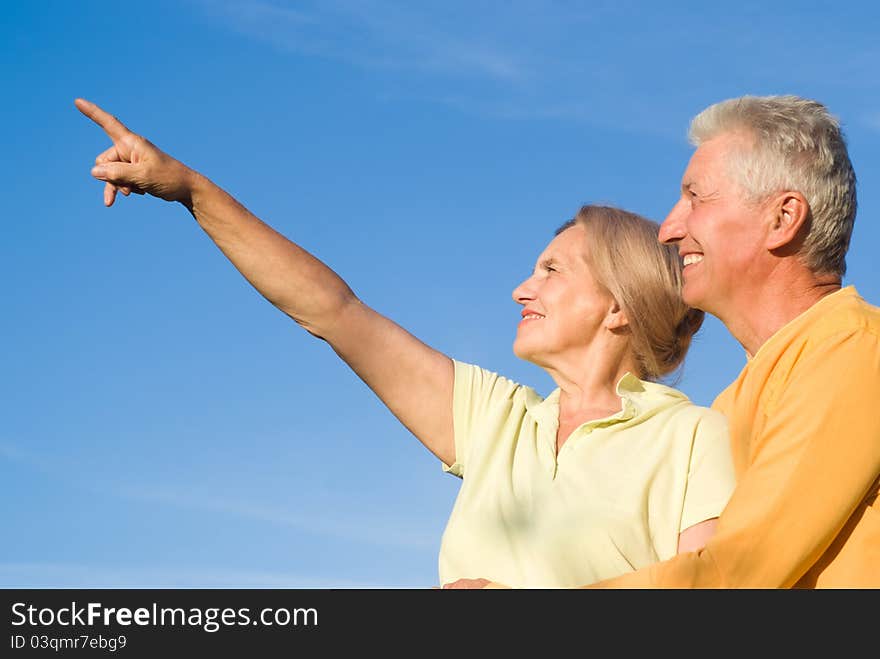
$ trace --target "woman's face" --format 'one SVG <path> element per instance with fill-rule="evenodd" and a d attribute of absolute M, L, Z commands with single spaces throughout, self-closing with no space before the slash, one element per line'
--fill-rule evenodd
<path fill-rule="evenodd" d="M 541 366 L 550 367 L 568 359 L 578 360 L 586 355 L 614 305 L 613 297 L 597 283 L 587 264 L 588 234 L 583 226 L 576 224 L 556 236 L 538 258 L 533 274 L 513 291 L 513 299 L 522 306 L 522 319 L 519 323 L 513 349 L 516 356 Z"/>

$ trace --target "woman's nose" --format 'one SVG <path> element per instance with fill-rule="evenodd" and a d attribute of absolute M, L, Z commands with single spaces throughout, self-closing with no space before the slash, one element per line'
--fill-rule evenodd
<path fill-rule="evenodd" d="M 518 285 L 512 292 L 512 299 L 519 304 L 524 304 L 534 298 L 534 292 L 531 283 L 532 278 L 529 277 Z"/>

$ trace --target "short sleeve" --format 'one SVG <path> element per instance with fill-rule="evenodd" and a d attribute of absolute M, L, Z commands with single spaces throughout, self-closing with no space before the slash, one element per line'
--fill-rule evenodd
<path fill-rule="evenodd" d="M 735 486 L 735 475 L 732 458 L 727 421 L 726 417 L 715 410 L 704 409 L 702 417 L 695 427 L 685 496 L 679 532 L 708 519 L 718 517 L 730 498 Z"/>
<path fill-rule="evenodd" d="M 516 383 L 493 372 L 474 365 L 453 360 L 454 368 L 453 412 L 455 455 L 455 462 L 451 465 L 442 464 L 443 471 L 459 477 L 463 477 L 475 436 L 491 436 L 496 430 L 486 425 L 490 410 L 511 399 L 519 387 Z"/>

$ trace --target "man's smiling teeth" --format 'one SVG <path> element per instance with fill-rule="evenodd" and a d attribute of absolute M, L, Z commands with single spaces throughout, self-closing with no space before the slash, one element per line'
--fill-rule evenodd
<path fill-rule="evenodd" d="M 688 254 L 683 257 L 683 265 L 686 266 L 699 262 L 703 260 L 703 256 L 700 254 Z"/>
<path fill-rule="evenodd" d="M 523 315 L 523 319 L 540 319 L 544 318 L 544 316 L 537 314 L 528 314 L 524 316 Z"/>

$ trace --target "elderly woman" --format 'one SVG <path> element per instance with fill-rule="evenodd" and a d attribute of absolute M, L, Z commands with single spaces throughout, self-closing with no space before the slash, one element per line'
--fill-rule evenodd
<path fill-rule="evenodd" d="M 592 583 L 702 546 L 714 529 L 714 523 L 732 491 L 733 479 L 725 421 L 717 412 L 692 404 L 683 394 L 655 381 L 678 369 L 703 315 L 680 301 L 680 264 L 674 251 L 657 243 L 657 225 L 628 212 L 602 207 L 585 207 L 561 229 L 540 256 L 531 276 L 512 292 L 523 311 L 514 345 L 515 355 L 543 367 L 559 386 L 548 398 L 489 371 L 448 358 L 361 302 L 341 278 L 319 260 L 272 229 L 208 179 L 156 148 L 93 103 L 77 98 L 76 107 L 103 128 L 114 144 L 98 156 L 91 175 L 105 182 L 104 204 L 113 205 L 117 192 L 147 194 L 183 204 L 232 263 L 261 294 L 310 333 L 326 341 L 448 471 L 462 478 L 462 485 L 441 543 L 439 583 L 452 587 L 482 586 L 485 578 L 518 587 L 565 587 Z"/>

